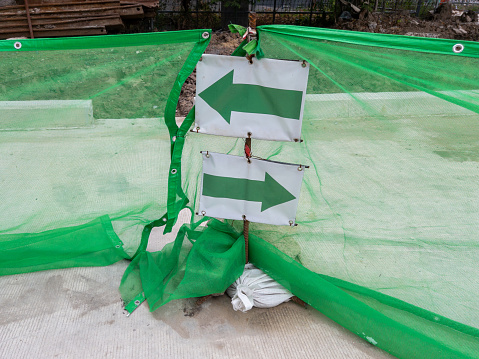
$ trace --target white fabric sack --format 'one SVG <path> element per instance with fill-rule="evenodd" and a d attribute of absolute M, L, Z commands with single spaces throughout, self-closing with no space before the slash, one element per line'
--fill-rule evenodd
<path fill-rule="evenodd" d="M 260 308 L 268 308 L 276 306 L 287 301 L 294 295 L 281 285 L 259 269 L 248 263 L 245 267 L 244 273 L 228 288 L 226 292 L 232 299 L 232 304 L 235 311 L 241 310 L 242 312 L 246 312 L 254 306 Z"/>

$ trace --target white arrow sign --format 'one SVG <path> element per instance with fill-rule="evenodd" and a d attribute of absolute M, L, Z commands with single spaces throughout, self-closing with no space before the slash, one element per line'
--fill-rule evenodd
<path fill-rule="evenodd" d="M 300 141 L 304 103 L 309 72 L 309 64 L 305 62 L 267 59 L 258 60 L 254 58 L 252 65 L 245 57 L 238 57 L 214 55 L 203 55 L 202 59 L 197 66 L 197 80 L 195 114 L 195 131 L 200 133 L 247 138 L 249 133 L 252 138 L 268 140 L 287 141 Z"/>
<path fill-rule="evenodd" d="M 203 168 L 199 214 L 213 217 L 242 220 L 244 215 L 248 221 L 279 225 L 294 225 L 304 170 L 305 166 L 281 163 L 251 158 L 250 162 L 244 157 L 207 152 L 203 152 Z"/>

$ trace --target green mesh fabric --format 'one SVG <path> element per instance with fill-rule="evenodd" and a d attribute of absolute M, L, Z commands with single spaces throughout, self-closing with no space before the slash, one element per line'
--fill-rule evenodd
<path fill-rule="evenodd" d="M 229 225 L 213 219 L 209 222 L 207 227 L 198 227 L 198 225 L 183 225 L 178 232 L 175 242 L 167 244 L 160 252 L 142 252 L 134 259 L 125 272 L 120 287 L 120 291 L 123 299 L 127 304 L 127 310 L 132 311 L 146 298 L 151 312 L 170 301 L 175 299 L 205 296 L 211 294 L 224 292 L 243 272 L 245 260 L 245 245 L 244 238 Z M 134 303 L 137 298 L 141 298 L 138 302 Z"/>
<path fill-rule="evenodd" d="M 5 275 L 51 269 L 84 266 L 90 266 L 107 265 L 129 257 L 122 248 L 123 244 L 113 229 L 110 218 L 106 215 L 85 224 L 60 228 L 38 233 L 2 234 L 0 248 L 0 274 Z"/>
<path fill-rule="evenodd" d="M 275 161 L 307 164 L 297 216 L 297 228 L 250 223 L 250 260 L 301 298 L 365 340 L 401 358 L 479 358 L 479 288 L 477 259 L 479 255 L 479 192 L 477 184 L 479 176 L 479 43 L 462 42 L 463 49 L 454 41 L 284 26 L 260 26 L 256 57 L 307 60 L 311 66 L 305 106 L 302 143 L 283 143 L 252 140 L 252 154 Z M 83 265 L 107 265 L 126 257 L 133 259 L 123 278 L 120 290 L 129 313 L 147 298 L 151 311 L 173 299 L 221 292 L 242 273 L 244 261 L 242 222 L 222 223 L 213 219 L 206 228 L 193 224 L 182 227 L 174 243 L 155 253 L 145 252 L 150 228 L 167 224 L 164 231 L 170 231 L 184 206 L 197 207 L 201 169 L 200 150 L 243 155 L 243 140 L 187 132 L 194 121 L 194 110 L 178 128 L 174 116 L 180 89 L 209 42 L 204 30 L 191 31 L 89 38 L 0 41 L 0 275 Z M 246 53 L 242 47 L 235 55 Z"/>
<path fill-rule="evenodd" d="M 190 31 L 81 38 L 0 41 L 0 275 L 19 273 L 43 269 L 90 265 L 107 265 L 131 256 L 138 250 L 141 240 L 144 249 L 151 226 L 165 224 L 167 179 L 170 151 L 170 135 L 164 121 L 175 124 L 175 110 L 182 84 L 194 67 L 209 42 L 209 30 Z"/>
<path fill-rule="evenodd" d="M 264 26 L 258 28 L 261 51 L 267 58 L 306 60 L 311 64 L 303 124 L 303 143 L 283 143 L 252 140 L 252 155 L 276 161 L 309 164 L 310 168 L 305 174 L 297 216 L 298 227 L 281 227 L 252 223 L 249 230 L 262 245 L 250 245 L 251 262 L 269 273 L 304 300 L 359 336 L 401 358 L 428 358 L 479 357 L 479 288 L 477 259 L 479 255 L 479 186 L 479 146 L 479 43 L 463 42 L 464 51 L 457 53 L 456 41 L 361 33 L 289 26 Z M 187 199 L 198 205 L 201 170 L 200 150 L 243 155 L 244 140 L 190 133 L 180 150 L 175 151 L 172 165 L 181 167 L 182 180 L 170 174 L 169 219 Z M 243 223 L 232 223 L 239 230 Z"/>

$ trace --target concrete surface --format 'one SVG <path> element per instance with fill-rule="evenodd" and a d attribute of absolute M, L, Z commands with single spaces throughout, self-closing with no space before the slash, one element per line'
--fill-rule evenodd
<path fill-rule="evenodd" d="M 339 326 L 312 308 L 305 309 L 293 303 L 286 303 L 271 309 L 253 309 L 246 313 L 234 312 L 228 297 L 224 296 L 210 299 L 199 308 L 195 308 L 193 299 L 173 301 L 150 314 L 146 302 L 129 317 L 124 314 L 118 288 L 123 273 L 129 262 L 124 261 L 108 267 L 66 269 L 0 277 L 0 358 L 202 358 L 390 358 L 392 357 Z"/>

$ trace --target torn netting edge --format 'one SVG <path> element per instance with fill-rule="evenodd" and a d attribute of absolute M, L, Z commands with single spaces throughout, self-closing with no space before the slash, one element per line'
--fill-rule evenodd
<path fill-rule="evenodd" d="M 187 206 L 188 200 L 181 189 L 181 154 L 183 147 L 185 136 L 191 124 L 190 116 L 193 112 L 193 121 L 194 119 L 194 107 L 191 111 L 180 127 L 176 124 L 176 110 L 182 87 L 188 77 L 193 71 L 197 63 L 208 45 L 211 38 L 211 30 L 198 30 L 199 39 L 190 53 L 177 76 L 169 95 L 165 109 L 165 114 L 164 119 L 170 135 L 171 155 L 171 161 L 168 182 L 168 197 L 167 212 L 159 219 L 144 227 L 140 244 L 136 252 L 132 257 L 132 261 L 123 276 L 122 283 L 126 279 L 142 256 L 145 256 L 149 237 L 152 229 L 166 225 L 165 233 L 170 232 L 177 219 L 179 211 Z M 133 289 L 134 295 L 122 295 L 125 305 L 125 309 L 129 314 L 136 309 L 146 298 L 141 286 L 141 279 L 138 278 L 139 289 Z M 178 204 L 176 199 L 177 193 L 180 199 Z M 178 178 L 179 186 L 175 185 Z M 122 285 L 120 285 L 120 290 L 122 293 Z"/>

